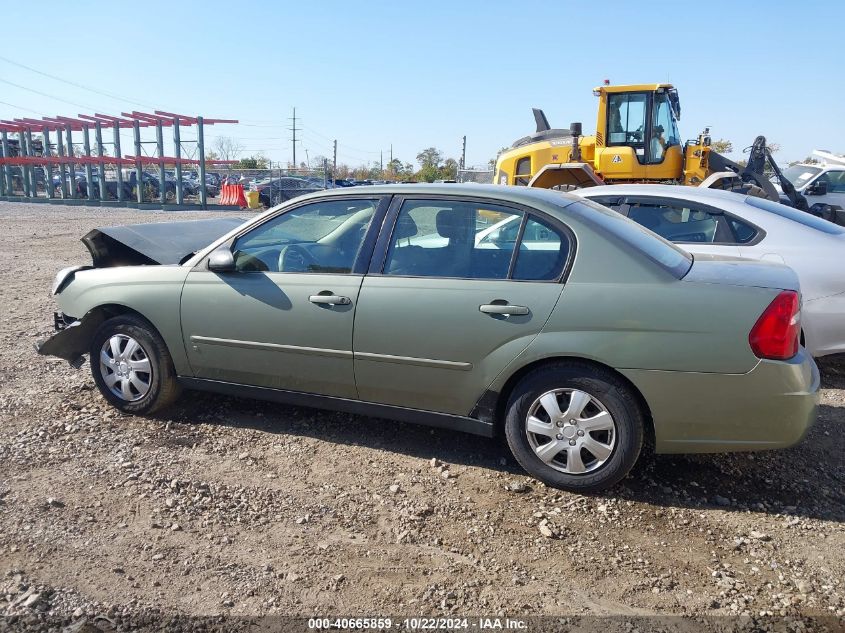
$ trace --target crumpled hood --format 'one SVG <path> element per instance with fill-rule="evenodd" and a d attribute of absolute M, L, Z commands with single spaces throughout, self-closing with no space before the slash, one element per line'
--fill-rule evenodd
<path fill-rule="evenodd" d="M 141 224 L 96 228 L 81 238 L 91 254 L 95 268 L 133 265 L 156 264 L 178 264 L 195 252 L 209 245 L 216 239 L 244 223 L 246 219 L 238 217 Z"/>

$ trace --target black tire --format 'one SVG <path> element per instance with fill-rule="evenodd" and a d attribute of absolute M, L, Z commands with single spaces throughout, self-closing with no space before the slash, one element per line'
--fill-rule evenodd
<path fill-rule="evenodd" d="M 528 473 L 549 486 L 581 494 L 601 492 L 615 485 L 629 473 L 639 457 L 644 441 L 644 417 L 637 399 L 628 386 L 610 371 L 584 364 L 572 363 L 557 363 L 533 370 L 516 385 L 509 399 L 505 424 L 505 433 L 508 444 L 515 458 Z M 612 448 L 603 463 L 587 450 L 586 458 L 594 458 L 595 470 L 588 470 L 582 474 L 573 474 L 560 471 L 569 467 L 569 457 L 564 465 L 555 460 L 550 466 L 538 456 L 531 444 L 526 427 L 529 412 L 541 396 L 555 390 L 578 390 L 591 396 L 589 407 L 603 408 L 611 417 L 613 430 L 604 432 L 608 439 L 613 432 Z M 562 442 L 578 441 L 578 437 L 568 441 L 561 435 L 555 435 Z M 565 430 L 554 428 L 550 419 L 548 428 L 556 432 Z M 579 455 L 584 455 L 578 444 Z M 550 435 L 546 440 L 555 441 Z"/>
<path fill-rule="evenodd" d="M 143 318 L 133 315 L 122 315 L 107 320 L 99 327 L 92 340 L 90 350 L 90 361 L 93 378 L 103 396 L 114 407 L 126 413 L 141 415 L 150 414 L 171 405 L 181 393 L 172 359 L 164 341 L 152 325 Z M 106 345 L 110 345 L 106 355 L 112 354 L 110 342 L 113 337 L 126 341 L 135 340 L 143 353 L 137 353 L 134 357 L 142 359 L 130 361 L 143 367 L 144 357 L 148 360 L 149 372 L 132 370 L 127 362 L 116 365 L 126 365 L 124 371 L 131 372 L 126 379 L 118 378 L 120 384 L 114 382 L 116 391 L 125 383 L 133 399 L 124 398 L 107 385 L 106 375 L 117 376 L 114 369 L 101 367 L 101 353 Z M 134 386 L 136 382 L 147 387 L 145 392 L 141 392 Z"/>

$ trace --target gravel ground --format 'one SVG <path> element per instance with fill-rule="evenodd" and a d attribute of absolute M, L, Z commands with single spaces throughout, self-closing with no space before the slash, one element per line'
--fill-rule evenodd
<path fill-rule="evenodd" d="M 845 363 L 824 362 L 820 419 L 801 446 L 780 452 L 707 456 L 660 456 L 643 459 L 631 476 L 605 496 L 585 497 L 548 489 L 522 472 L 501 442 L 388 421 L 188 392 L 174 408 L 155 418 L 126 417 L 109 408 L 95 389 L 87 364 L 77 372 L 62 361 L 37 356 L 32 343 L 51 334 L 53 305 L 48 288 L 57 269 L 91 259 L 78 239 L 94 226 L 207 217 L 212 213 L 161 213 L 78 207 L 0 203 L 0 342 L 0 614 L 34 626 L 48 616 L 86 631 L 122 627 L 140 612 L 160 616 L 357 615 L 499 615 L 748 616 L 756 623 L 783 616 L 805 618 L 827 616 L 833 628 L 845 622 L 845 438 Z"/>

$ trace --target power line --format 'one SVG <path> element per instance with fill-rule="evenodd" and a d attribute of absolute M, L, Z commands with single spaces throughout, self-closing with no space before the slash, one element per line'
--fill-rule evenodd
<path fill-rule="evenodd" d="M 330 148 L 311 139 L 304 138 L 303 141 L 306 144 L 315 145 L 320 148 L 333 152 L 337 151 L 337 156 L 342 159 L 348 162 L 361 162 L 369 164 L 375 160 L 374 158 L 343 151 L 335 150 L 334 145 Z"/>
<path fill-rule="evenodd" d="M 272 128 L 283 128 L 288 129 L 284 124 L 273 125 L 269 125 L 250 123 L 242 121 L 238 124 L 248 127 Z"/>
<path fill-rule="evenodd" d="M 99 108 L 86 104 L 82 104 L 51 95 L 13 82 L 4 79 L 0 79 L 0 82 L 2 82 L 33 93 L 52 99 L 90 110 L 99 110 Z"/>
<path fill-rule="evenodd" d="M 358 153 L 373 154 L 380 154 L 382 150 L 365 150 L 356 148 L 342 143 L 338 143 L 338 145 L 354 151 Z M 334 139 L 324 135 L 311 128 L 306 126 L 302 126 L 303 129 L 312 133 L 328 141 L 333 142 Z"/>
<path fill-rule="evenodd" d="M 332 141 L 335 140 L 331 138 L 324 135 L 317 131 L 303 125 L 303 129 L 308 131 L 328 141 Z"/>
<path fill-rule="evenodd" d="M 65 79 L 61 77 L 44 72 L 2 56 L 0 56 L 0 60 L 38 74 L 93 93 L 113 99 L 147 107 L 157 107 L 147 103 L 141 102 L 103 91 L 71 81 Z"/>
<path fill-rule="evenodd" d="M 20 106 L 4 101 L 0 101 L 0 104 L 6 105 L 17 109 L 22 110 L 36 114 L 42 116 L 48 116 L 41 112 Z"/>

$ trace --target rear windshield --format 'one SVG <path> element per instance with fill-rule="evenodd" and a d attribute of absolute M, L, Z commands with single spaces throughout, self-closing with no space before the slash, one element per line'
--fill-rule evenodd
<path fill-rule="evenodd" d="M 692 266 L 693 259 L 690 254 L 632 220 L 593 201 L 583 200 L 567 207 L 567 212 L 577 215 L 586 222 L 596 226 L 604 232 L 629 245 L 643 254 L 678 279 L 683 278 Z"/>
<path fill-rule="evenodd" d="M 748 196 L 745 201 L 748 204 L 755 207 L 799 223 L 803 225 L 831 235 L 838 235 L 845 234 L 845 228 L 839 226 L 809 213 L 780 204 L 767 199 L 752 196 Z"/>

